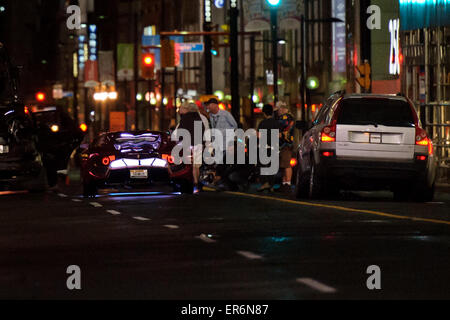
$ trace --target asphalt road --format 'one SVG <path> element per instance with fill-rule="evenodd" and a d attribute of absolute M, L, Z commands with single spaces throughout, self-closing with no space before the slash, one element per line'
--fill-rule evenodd
<path fill-rule="evenodd" d="M 438 193 L 435 202 L 423 204 L 394 202 L 388 193 L 348 193 L 333 201 L 299 202 L 288 197 L 209 192 L 193 196 L 185 196 L 165 192 L 134 195 L 110 190 L 95 199 L 83 200 L 78 186 L 61 187 L 43 194 L 0 193 L 0 299 L 188 299 L 227 300 L 264 299 L 287 300 L 310 299 L 450 299 L 450 197 L 448 193 Z M 68 277 L 67 268 L 73 264 L 81 268 L 81 290 L 68 290 L 66 283 Z M 380 266 L 381 290 L 369 290 L 366 284 L 368 277 L 367 268 L 372 265 Z"/>

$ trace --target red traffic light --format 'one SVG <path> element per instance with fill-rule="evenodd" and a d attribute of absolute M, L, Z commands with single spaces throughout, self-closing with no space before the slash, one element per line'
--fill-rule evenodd
<path fill-rule="evenodd" d="M 36 100 L 40 102 L 42 102 L 46 100 L 46 96 L 45 93 L 41 92 L 38 92 L 36 95 Z"/>
<path fill-rule="evenodd" d="M 153 66 L 154 64 L 154 55 L 152 54 L 145 54 L 143 57 L 143 64 L 146 66 Z"/>
<path fill-rule="evenodd" d="M 142 54 L 142 59 L 141 72 L 142 78 L 149 80 L 154 78 L 155 58 L 154 54 L 152 53 L 144 53 L 146 54 Z"/>

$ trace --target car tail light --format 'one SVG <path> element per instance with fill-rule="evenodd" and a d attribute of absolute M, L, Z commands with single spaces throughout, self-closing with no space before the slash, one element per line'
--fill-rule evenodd
<path fill-rule="evenodd" d="M 170 155 L 166 154 L 164 154 L 163 153 L 162 158 L 165 160 L 170 164 L 174 164 L 174 157 Z"/>
<path fill-rule="evenodd" d="M 322 155 L 325 157 L 332 157 L 334 156 L 334 152 L 324 151 L 326 152 L 322 152 Z"/>
<path fill-rule="evenodd" d="M 324 128 L 321 133 L 321 141 L 324 142 L 336 142 L 336 126 L 328 126 Z"/>
<path fill-rule="evenodd" d="M 79 127 L 82 132 L 87 132 L 88 128 L 88 126 L 87 125 L 83 123 L 83 125 L 82 123 Z"/>
<path fill-rule="evenodd" d="M 292 168 L 296 167 L 298 163 L 297 159 L 293 158 L 290 160 L 290 165 Z"/>
<path fill-rule="evenodd" d="M 427 160 L 427 156 L 421 155 L 417 156 L 416 159 L 420 161 L 424 161 Z"/>
<path fill-rule="evenodd" d="M 427 146 L 428 148 L 428 154 L 431 155 L 433 154 L 433 144 L 431 140 L 429 138 L 426 131 L 425 130 L 420 128 L 416 128 L 416 145 L 423 146 Z"/>
<path fill-rule="evenodd" d="M 106 166 L 108 166 L 111 162 L 116 160 L 116 158 L 113 154 L 112 156 L 108 156 L 103 158 L 102 160 L 102 164 Z"/>

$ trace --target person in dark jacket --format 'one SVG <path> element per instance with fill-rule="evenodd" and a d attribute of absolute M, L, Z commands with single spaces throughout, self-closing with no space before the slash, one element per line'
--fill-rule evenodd
<path fill-rule="evenodd" d="M 193 173 L 194 191 L 195 193 L 200 190 L 199 185 L 200 168 L 202 163 L 203 150 L 203 137 L 205 130 L 205 126 L 200 115 L 198 107 L 195 103 L 185 103 L 180 107 L 180 111 L 181 119 L 179 125 L 177 129 L 184 129 L 188 131 L 191 135 L 191 139 L 190 144 L 193 150 Z M 201 132 L 201 137 L 197 139 L 202 142 L 201 144 L 196 144 L 197 142 L 195 138 L 195 124 L 196 122 L 200 124 L 202 129 Z"/>

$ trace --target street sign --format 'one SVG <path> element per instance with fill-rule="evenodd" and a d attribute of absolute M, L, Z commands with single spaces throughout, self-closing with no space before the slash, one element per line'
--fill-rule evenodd
<path fill-rule="evenodd" d="M 202 43 L 176 43 L 176 50 L 181 53 L 199 53 L 204 52 L 204 44 Z"/>
<path fill-rule="evenodd" d="M 175 67 L 175 41 L 168 39 L 162 39 L 161 42 L 161 67 L 164 68 L 170 68 Z"/>

